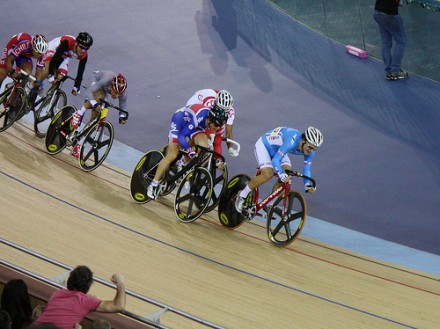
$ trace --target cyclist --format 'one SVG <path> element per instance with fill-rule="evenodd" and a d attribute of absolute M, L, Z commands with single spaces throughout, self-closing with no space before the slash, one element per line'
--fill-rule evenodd
<path fill-rule="evenodd" d="M 168 146 L 167 153 L 163 159 L 159 162 L 155 175 L 147 190 L 147 196 L 152 199 L 156 199 L 158 195 L 158 186 L 160 180 L 170 165 L 177 157 L 181 148 L 188 152 L 188 159 L 182 159 L 178 165 L 178 168 L 184 166 L 188 160 L 196 155 L 195 151 L 191 148 L 187 138 L 193 144 L 208 147 L 209 143 L 207 134 L 218 131 L 226 122 L 226 113 L 222 108 L 218 107 L 211 109 L 201 104 L 196 104 L 185 108 L 179 109 L 173 114 L 169 131 L 168 140 Z M 218 152 L 218 148 L 221 147 L 221 142 L 214 144 L 214 151 Z"/>
<path fill-rule="evenodd" d="M 77 74 L 72 92 L 73 96 L 79 94 L 82 80 L 88 57 L 88 49 L 93 45 L 93 38 L 88 32 L 80 32 L 76 38 L 70 35 L 65 35 L 56 38 L 50 41 L 48 48 L 42 59 L 37 62 L 37 66 L 36 75 L 37 81 L 34 85 L 34 94 L 42 89 L 42 82 L 49 76 L 49 81 L 55 83 L 61 81 L 68 73 L 68 66 L 70 58 L 74 58 L 79 60 Z M 34 101 L 36 96 L 30 101 Z"/>
<path fill-rule="evenodd" d="M 235 118 L 235 109 L 233 108 L 234 100 L 231 94 L 227 90 L 203 89 L 196 92 L 186 103 L 186 107 L 196 104 L 201 104 L 212 109 L 214 106 L 218 106 L 223 109 L 224 109 L 227 114 L 227 120 L 224 126 L 221 127 L 216 133 L 214 138 L 221 141 L 222 136 L 225 135 L 226 138 L 233 140 L 233 122 Z M 233 148 L 231 144 L 228 144 L 228 151 L 231 156 L 236 157 L 240 154 Z"/>
<path fill-rule="evenodd" d="M 28 73 L 32 73 L 33 67 L 32 58 L 40 59 L 46 51 L 48 47 L 48 43 L 46 38 L 40 34 L 33 36 L 27 33 L 23 32 L 15 35 L 8 42 L 0 59 L 0 88 L 2 83 L 8 74 L 12 69 L 15 61 L 17 67 L 24 70 Z"/>
<path fill-rule="evenodd" d="M 304 156 L 303 174 L 311 177 L 311 166 L 315 155 L 315 151 L 323 144 L 323 135 L 319 130 L 313 127 L 308 127 L 304 133 L 294 129 L 285 127 L 279 127 L 269 131 L 260 137 L 256 143 L 254 151 L 261 174 L 253 177 L 239 194 L 236 199 L 235 204 L 236 210 L 241 214 L 244 203 L 249 193 L 255 188 L 269 181 L 274 176 L 274 170 L 278 175 L 279 179 L 276 184 L 287 181 L 291 178 L 285 173 L 285 169 L 291 169 L 291 163 L 287 153 Z M 305 191 L 309 193 L 314 193 L 316 189 L 311 185 L 309 180 L 304 179 Z"/>
<path fill-rule="evenodd" d="M 75 130 L 80 126 L 85 111 L 92 108 L 97 111 L 92 111 L 91 117 L 89 123 L 95 119 L 100 113 L 100 102 L 105 99 L 109 94 L 112 99 L 118 99 L 120 108 L 126 110 L 127 96 L 126 92 L 127 86 L 127 79 L 121 74 L 117 74 L 111 71 L 99 70 L 94 72 L 94 80 L 88 90 L 89 95 L 89 99 L 86 99 L 84 105 L 78 111 L 73 114 L 72 125 Z M 73 155 L 78 159 L 80 148 L 82 143 L 82 139 L 77 141 L 77 142 L 73 150 Z M 120 112 L 119 117 L 119 123 L 124 125 L 127 121 L 126 113 Z"/>

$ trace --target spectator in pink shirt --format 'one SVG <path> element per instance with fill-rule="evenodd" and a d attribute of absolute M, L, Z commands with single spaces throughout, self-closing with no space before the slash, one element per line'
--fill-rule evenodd
<path fill-rule="evenodd" d="M 52 323 L 63 329 L 73 329 L 75 324 L 79 324 L 85 316 L 91 312 L 112 313 L 122 312 L 125 308 L 126 298 L 125 288 L 123 276 L 119 274 L 113 274 L 110 280 L 116 285 L 117 289 L 116 294 L 113 300 L 103 301 L 98 298 L 88 294 L 88 292 L 93 282 L 93 272 L 86 266 L 77 266 L 70 274 L 67 283 L 67 289 L 61 289 L 53 293 L 49 300 L 41 315 L 35 320 L 34 324 L 48 323 Z"/>

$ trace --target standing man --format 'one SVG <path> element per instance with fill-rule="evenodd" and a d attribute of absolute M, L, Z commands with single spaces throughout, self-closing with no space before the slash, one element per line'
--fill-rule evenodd
<path fill-rule="evenodd" d="M 402 61 L 404 54 L 407 40 L 404 30 L 403 21 L 398 11 L 398 7 L 402 5 L 402 0 L 376 0 L 374 14 L 374 18 L 378 25 L 381 37 L 381 49 L 383 60 L 385 65 L 386 77 L 387 80 L 396 80 L 408 78 L 408 73 L 401 68 Z"/>

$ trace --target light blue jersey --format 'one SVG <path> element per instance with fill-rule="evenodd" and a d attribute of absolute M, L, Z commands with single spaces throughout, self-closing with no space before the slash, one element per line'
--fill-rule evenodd
<path fill-rule="evenodd" d="M 279 127 L 265 133 L 262 137 L 262 141 L 270 155 L 274 169 L 282 174 L 283 170 L 281 165 L 281 161 L 284 156 L 289 153 L 296 155 L 304 155 L 304 161 L 302 173 L 307 176 L 311 177 L 311 165 L 315 155 L 315 150 L 308 155 L 306 155 L 302 152 L 298 150 L 302 135 L 302 132 L 295 129 L 284 127 Z M 303 181 L 307 183 L 308 179 Z"/>

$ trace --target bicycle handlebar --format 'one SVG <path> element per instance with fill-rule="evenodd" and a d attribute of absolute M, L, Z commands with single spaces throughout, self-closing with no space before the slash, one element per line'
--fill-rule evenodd
<path fill-rule="evenodd" d="M 225 162 L 225 158 L 220 154 L 206 147 L 201 146 L 199 145 L 195 145 L 195 148 L 197 152 L 199 149 L 203 151 L 209 153 L 211 153 L 216 157 L 222 158 L 220 159 L 224 162 Z"/>
<path fill-rule="evenodd" d="M 100 102 L 104 104 L 105 106 L 115 108 L 113 109 L 119 110 L 119 111 L 124 113 L 125 115 L 126 113 L 126 118 L 128 119 L 129 114 L 126 110 L 122 109 L 119 107 L 105 100 L 101 100 Z"/>
<path fill-rule="evenodd" d="M 312 178 L 308 176 L 304 175 L 301 173 L 297 171 L 294 171 L 287 169 L 284 171 L 290 176 L 294 176 L 304 178 L 310 181 L 311 182 L 313 187 L 315 188 L 316 186 L 316 181 Z"/>
<path fill-rule="evenodd" d="M 235 148 L 235 149 L 239 154 L 240 150 L 241 147 L 239 143 L 231 139 L 225 137 L 221 138 L 227 143 L 233 144 Z"/>
<path fill-rule="evenodd" d="M 38 80 L 34 77 L 34 76 L 29 73 L 28 73 L 22 69 L 21 69 L 18 71 L 16 72 L 18 73 L 28 77 L 30 79 L 34 81 Z"/>

